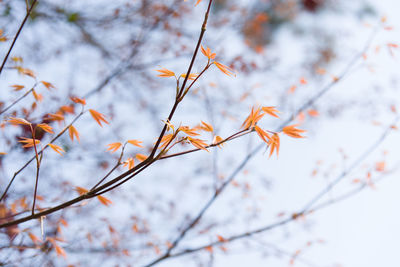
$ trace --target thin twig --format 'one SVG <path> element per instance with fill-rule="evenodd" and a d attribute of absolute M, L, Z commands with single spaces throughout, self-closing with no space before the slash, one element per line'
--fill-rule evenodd
<path fill-rule="evenodd" d="M 124 154 L 124 151 L 126 143 L 125 143 L 122 148 L 122 150 L 119 157 L 117 162 L 111 170 L 96 184 L 89 190 L 92 191 L 95 189 L 107 178 L 122 164 L 121 161 Z"/>
<path fill-rule="evenodd" d="M 149 157 L 134 168 L 118 176 L 104 185 L 100 186 L 94 190 L 49 209 L 43 211 L 34 215 L 29 216 L 5 223 L 0 225 L 0 228 L 18 224 L 58 211 L 83 200 L 92 198 L 99 194 L 109 191 L 108 188 L 115 188 L 115 183 L 121 184 L 127 181 L 148 167 L 154 162 L 152 159 L 166 131 L 167 125 L 165 124 L 157 141 Z M 314 97 L 311 99 L 296 112 L 292 114 L 300 113 L 304 109 L 311 105 L 331 88 L 337 81 L 337 80 L 326 87 Z M 180 92 L 184 91 L 185 82 L 189 76 L 194 60 L 200 45 L 200 42 L 198 42 L 196 49 L 187 73 L 186 78 Z M 206 28 L 206 24 L 212 1 L 210 1 L 200 35 L 199 40 L 201 41 Z M 246 159 L 246 163 L 260 150 L 265 146 L 262 144 L 254 149 L 248 156 L 250 158 Z M 348 68 L 341 74 L 339 79 L 343 78 L 349 71 L 356 61 L 350 63 Z M 168 118 L 172 118 L 178 104 L 176 101 Z M 295 116 L 292 116 L 288 119 L 278 128 L 281 128 L 292 121 Z M 119 181 L 128 176 L 129 177 L 121 182 Z M 358 54 L 357 60 L 360 56 Z"/>
<path fill-rule="evenodd" d="M 354 169 L 362 162 L 364 161 L 366 157 L 370 155 L 373 151 L 375 151 L 391 131 L 393 131 L 392 126 L 396 124 L 400 119 L 400 115 L 395 118 L 395 120 L 390 125 L 374 143 L 365 151 L 345 170 L 332 182 L 318 194 L 306 204 L 300 214 L 302 214 L 306 212 L 311 209 L 312 206 L 319 200 L 329 192 L 340 182 Z"/>
<path fill-rule="evenodd" d="M 222 241 L 216 241 L 193 248 L 185 249 L 174 254 L 165 254 L 144 267 L 149 267 L 154 265 L 165 259 L 174 258 L 186 255 L 218 245 L 222 245 L 237 240 L 247 237 L 266 232 L 294 221 L 301 216 L 309 214 L 343 200 L 361 191 L 364 186 L 362 188 L 343 195 L 334 200 L 328 201 L 319 205 L 314 208 L 311 208 L 316 201 L 322 197 L 322 193 L 319 193 L 309 202 L 305 206 L 302 210 L 285 219 L 279 221 L 257 229 L 249 231 L 226 238 Z M 360 165 L 386 138 L 392 130 L 393 122 L 372 145 L 344 171 L 336 178 L 334 182 L 326 187 L 322 192 L 327 193 L 345 177 L 356 167 Z M 397 116 L 393 123 L 400 121 L 400 116 Z M 199 213 L 204 215 L 204 212 Z"/>
<path fill-rule="evenodd" d="M 213 0 L 210 0 L 207 9 L 201 29 L 200 35 L 190 63 L 180 90 L 177 97 L 169 115 L 167 121 L 171 121 L 174 114 L 179 103 L 180 98 L 184 92 L 185 88 L 187 82 L 199 50 L 206 29 L 208 18 Z M 149 157 L 153 158 L 164 135 L 167 129 L 167 124 L 164 124 L 163 128 Z"/>
<path fill-rule="evenodd" d="M 250 152 L 235 170 L 228 180 L 219 188 L 218 188 L 210 199 L 203 207 L 187 227 L 185 227 L 164 254 L 145 266 L 145 267 L 149 267 L 154 265 L 161 261 L 170 257 L 172 251 L 179 243 L 184 237 L 188 231 L 192 229 L 194 225 L 198 222 L 211 205 L 225 188 L 229 183 L 234 178 L 253 156 L 257 154 L 265 145 L 261 144 Z M 296 118 L 296 116 L 313 104 L 332 88 L 337 82 L 341 80 L 349 73 L 351 69 L 369 48 L 371 44 L 373 39 L 376 35 L 379 28 L 377 27 L 371 34 L 364 47 L 360 52 L 358 52 L 337 78 L 331 82 L 323 88 L 298 109 L 286 120 L 279 126 L 277 127 L 276 132 L 280 131 L 283 127 L 287 126 L 290 122 Z M 193 149 L 191 150 L 182 152 L 162 157 L 165 158 L 177 156 L 194 152 L 201 149 Z M 242 135 L 248 134 L 250 132 L 246 132 Z M 231 138 L 233 139 L 237 137 Z"/>
<path fill-rule="evenodd" d="M 166 131 L 167 125 L 165 124 L 155 145 L 149 157 L 145 160 L 130 170 L 120 175 L 108 182 L 87 193 L 56 206 L 38 213 L 5 223 L 0 225 L 0 228 L 6 227 L 24 222 L 44 216 L 65 208 L 69 206 L 79 202 L 85 199 L 89 199 L 115 188 L 114 184 L 119 185 L 127 181 L 151 165 L 154 161 L 153 157 Z M 181 88 L 180 93 L 183 93 L 192 68 L 203 37 L 206 30 L 207 21 L 211 6 L 213 0 L 210 0 L 201 29 L 200 35 L 187 72 L 183 83 Z M 177 98 L 172 108 L 167 120 L 171 120 L 174 114 L 179 103 Z M 129 177 L 119 183 L 117 183 L 126 177 L 127 176 Z M 7 191 L 10 186 L 5 190 Z"/>
<path fill-rule="evenodd" d="M 37 84 L 35 84 L 32 88 L 27 91 L 21 96 L 8 106 L 2 110 L 0 111 L 0 115 L 1 115 L 7 111 L 23 99 L 33 91 Z"/>
<path fill-rule="evenodd" d="M 40 162 L 36 144 L 36 138 L 35 131 L 36 133 L 36 128 L 37 127 L 33 128 L 32 124 L 29 124 L 32 136 L 34 150 L 35 154 L 36 164 L 36 172 L 35 183 L 33 201 L 31 214 L 34 215 L 35 206 L 36 202 L 36 197 L 38 185 L 39 176 L 40 166 Z M 43 155 L 43 154 L 44 153 L 40 154 Z"/>
<path fill-rule="evenodd" d="M 29 9 L 28 9 L 23 21 L 22 22 L 17 32 L 9 49 L 4 59 L 3 60 L 2 64 L 0 67 L 0 76 L 2 72 L 2 71 L 9 56 L 22 30 L 35 5 L 37 1 L 38 0 L 34 0 L 31 5 Z"/>
<path fill-rule="evenodd" d="M 1 197 L 0 198 L 0 202 L 4 199 L 10 187 L 14 181 L 18 174 L 19 175 L 34 159 L 35 161 L 35 156 L 34 156 L 26 162 L 20 169 L 16 171 L 8 184 Z M 82 111 L 72 120 L 70 124 L 69 124 L 52 139 L 51 139 L 49 143 L 53 143 L 67 131 L 71 125 L 73 125 L 84 113 L 83 108 Z M 47 149 L 48 146 L 44 146 L 38 153 L 38 154 L 42 154 L 45 149 Z"/>

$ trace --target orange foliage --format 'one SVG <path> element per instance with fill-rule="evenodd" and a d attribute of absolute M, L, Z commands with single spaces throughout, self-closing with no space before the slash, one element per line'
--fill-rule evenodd
<path fill-rule="evenodd" d="M 89 111 L 94 120 L 102 127 L 102 122 L 107 123 L 105 124 L 109 124 L 110 123 L 106 120 L 104 115 L 92 109 L 89 109 Z"/>
<path fill-rule="evenodd" d="M 303 138 L 305 137 L 300 134 L 305 132 L 307 131 L 303 130 L 296 128 L 294 128 L 298 126 L 299 125 L 289 125 L 291 126 L 287 126 L 282 129 L 282 132 L 287 135 L 294 138 Z"/>

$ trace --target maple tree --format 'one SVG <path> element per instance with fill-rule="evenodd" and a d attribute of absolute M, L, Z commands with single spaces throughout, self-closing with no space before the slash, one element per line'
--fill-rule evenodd
<path fill-rule="evenodd" d="M 335 52 L 329 44 L 311 59 L 307 69 L 292 73 L 276 86 L 272 77 L 264 78 L 263 85 L 252 81 L 253 75 L 274 72 L 269 64 L 275 59 L 264 57 L 277 32 L 303 13 L 315 14 L 324 8 L 323 1 L 273 1 L 269 3 L 254 3 L 254 10 L 245 5 L 220 0 L 174 1 L 134 1 L 98 2 L 97 9 L 106 11 L 103 16 L 85 11 L 90 4 L 78 3 L 77 10 L 66 8 L 62 3 L 32 0 L 19 3 L 4 1 L 10 15 L 24 5 L 25 11 L 23 18 L 11 16 L 4 18 L 18 27 L 0 30 L 0 41 L 7 47 L 0 71 L 0 76 L 8 91 L 0 101 L 1 129 L 4 137 L 0 149 L 0 166 L 6 170 L 1 178 L 0 219 L 2 250 L 15 255 L 0 259 L 1 264 L 36 262 L 74 266 L 85 264 L 94 265 L 90 255 L 98 252 L 112 264 L 129 263 L 152 266 L 175 259 L 186 261 L 185 256 L 192 255 L 195 262 L 212 262 L 215 254 L 228 255 L 238 240 L 246 240 L 289 224 L 304 221 L 320 210 L 350 197 L 367 188 L 375 188 L 376 177 L 387 173 L 386 161 L 381 159 L 360 172 L 364 178 L 353 178 L 351 190 L 325 202 L 321 201 L 374 151 L 396 127 L 399 116 L 393 103 L 385 105 L 394 119 L 386 124 L 377 142 L 368 142 L 365 152 L 308 199 L 303 208 L 271 215 L 274 220 L 268 223 L 257 221 L 258 211 L 262 209 L 256 188 L 266 181 L 239 180 L 249 172 L 261 176 L 249 162 L 263 151 L 262 160 L 272 164 L 282 157 L 281 147 L 293 140 L 302 143 L 313 123 L 330 110 L 318 109 L 319 100 L 351 74 L 355 65 L 373 55 L 370 48 L 378 31 L 388 32 L 392 30 L 385 17 L 379 20 L 370 37 L 339 74 L 328 71 Z M 74 46 L 71 79 L 42 78 L 43 71 L 29 68 L 29 48 L 50 38 L 47 33 L 50 21 L 57 21 L 59 27 L 75 31 L 71 36 L 80 36 L 79 43 L 61 38 L 36 51 L 61 58 L 70 52 L 60 46 Z M 248 12 L 239 32 L 244 42 L 239 46 L 247 55 L 229 55 L 228 43 L 213 37 L 213 28 L 231 29 L 238 22 L 228 17 L 236 18 Z M 287 255 L 290 265 L 303 260 L 302 253 L 314 245 L 323 244 L 324 240 L 314 240 Z M 35 38 L 28 40 L 15 52 L 25 30 L 39 29 Z M 186 30 L 194 33 L 185 33 L 181 26 L 194 15 L 202 20 Z M 212 219 L 203 218 L 224 199 L 228 202 Z M 304 89 L 313 82 L 322 80 L 325 84 L 306 94 Z M 399 46 L 390 41 L 384 45 L 393 57 Z M 316 177 L 322 168 L 318 162 L 311 175 Z M 249 214 L 242 209 L 252 201 L 259 202 L 251 206 Z M 250 228 L 245 227 L 249 218 L 255 221 Z M 207 112 L 198 112 L 202 104 Z M 117 34 L 115 29 L 120 29 L 124 36 Z M 271 91 L 261 93 L 260 87 Z M 226 155 L 223 161 L 217 158 L 221 155 Z M 223 210 L 232 206 L 231 213 Z M 50 61 L 52 67 L 61 65 Z M 233 230 L 238 224 L 240 231 Z M 238 191 L 228 193 L 233 188 Z"/>

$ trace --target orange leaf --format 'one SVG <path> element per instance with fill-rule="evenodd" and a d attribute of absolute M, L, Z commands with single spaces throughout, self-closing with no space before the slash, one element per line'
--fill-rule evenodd
<path fill-rule="evenodd" d="M 142 154 L 136 154 L 136 156 L 135 157 L 141 162 L 145 161 L 147 158 L 147 156 Z"/>
<path fill-rule="evenodd" d="M 133 140 L 130 140 L 126 141 L 130 144 L 135 146 L 143 148 L 142 147 L 144 146 L 139 145 L 144 142 L 141 141 L 132 139 Z"/>
<path fill-rule="evenodd" d="M 213 250 L 212 246 L 208 246 L 204 248 L 206 249 L 205 250 L 211 253 L 213 252 Z"/>
<path fill-rule="evenodd" d="M 47 124 L 43 123 L 42 124 L 38 124 L 37 127 L 38 127 L 49 133 L 53 134 L 54 133 L 51 126 Z"/>
<path fill-rule="evenodd" d="M 244 122 L 241 127 L 242 128 L 246 129 L 254 127 L 254 126 L 265 114 L 266 113 L 261 113 L 260 114 L 261 110 L 259 107 L 258 109 L 254 111 L 254 106 L 251 111 L 249 116 L 248 116 Z"/>
<path fill-rule="evenodd" d="M 383 172 L 385 169 L 385 162 L 383 161 L 379 162 L 378 161 L 375 165 L 375 170 L 379 172 Z"/>
<path fill-rule="evenodd" d="M 134 166 L 134 160 L 133 158 L 129 158 L 123 163 L 124 165 L 124 167 L 128 167 L 129 170 L 133 168 Z"/>
<path fill-rule="evenodd" d="M 62 121 L 64 120 L 64 116 L 61 114 L 58 113 L 54 114 L 48 114 L 48 119 L 51 121 Z"/>
<path fill-rule="evenodd" d="M 68 105 L 63 105 L 65 106 L 61 106 L 59 109 L 60 113 L 64 114 L 67 113 L 74 114 L 74 106 L 72 105 L 66 106 Z"/>
<path fill-rule="evenodd" d="M 103 205 L 108 206 L 113 203 L 112 202 L 112 201 L 107 198 L 104 197 L 100 195 L 96 197 L 98 198 L 98 199 Z"/>
<path fill-rule="evenodd" d="M 199 75 L 196 73 L 190 73 L 188 79 L 189 80 L 195 80 L 195 78 Z M 181 74 L 180 77 L 185 78 L 186 78 L 186 74 Z"/>
<path fill-rule="evenodd" d="M 90 191 L 82 187 L 76 186 L 75 189 L 78 193 L 80 195 L 86 194 L 86 193 Z"/>
<path fill-rule="evenodd" d="M 19 91 L 25 88 L 25 86 L 21 85 L 11 85 L 10 87 L 14 88 L 14 91 Z"/>
<path fill-rule="evenodd" d="M 269 19 L 268 15 L 265 13 L 258 13 L 255 18 L 255 21 L 259 22 L 257 23 L 262 23 L 268 21 Z"/>
<path fill-rule="evenodd" d="M 297 87 L 298 86 L 295 85 L 291 86 L 288 92 L 292 94 L 293 93 L 296 91 Z"/>
<path fill-rule="evenodd" d="M 55 89 L 55 86 L 54 85 L 50 83 L 45 81 L 41 81 L 41 82 L 48 90 Z"/>
<path fill-rule="evenodd" d="M 204 150 L 208 152 L 207 148 L 205 147 L 208 146 L 204 141 L 200 139 L 196 139 L 194 138 L 188 137 L 188 141 L 194 146 L 199 149 Z"/>
<path fill-rule="evenodd" d="M 218 241 L 221 242 L 226 242 L 227 240 L 220 235 L 217 235 Z"/>
<path fill-rule="evenodd" d="M 303 84 L 304 85 L 308 83 L 306 79 L 303 77 L 300 79 L 300 84 Z"/>
<path fill-rule="evenodd" d="M 155 70 L 161 73 L 156 76 L 160 77 L 171 77 L 175 76 L 175 73 L 172 71 L 165 68 L 160 69 L 157 70 Z"/>
<path fill-rule="evenodd" d="M 41 243 L 41 241 L 37 236 L 30 232 L 28 232 L 28 234 L 33 243 L 36 245 L 39 243 Z"/>
<path fill-rule="evenodd" d="M 75 127 L 72 124 L 69 128 L 69 135 L 72 142 L 74 140 L 74 136 L 78 141 L 78 142 L 80 141 L 79 134 Z"/>
<path fill-rule="evenodd" d="M 106 151 L 111 151 L 111 153 L 113 153 L 117 151 L 122 145 L 120 142 L 116 142 L 114 143 L 108 144 L 107 147 L 108 147 Z"/>
<path fill-rule="evenodd" d="M 26 120 L 22 118 L 11 117 L 7 120 L 10 124 L 15 125 L 31 125 L 31 123 Z"/>
<path fill-rule="evenodd" d="M 325 69 L 321 68 L 317 68 L 316 71 L 318 74 L 322 75 L 326 74 L 327 71 Z"/>
<path fill-rule="evenodd" d="M 300 112 L 295 119 L 299 121 L 299 122 L 303 122 L 304 121 L 306 116 L 305 116 L 304 112 Z"/>
<path fill-rule="evenodd" d="M 215 53 L 211 53 L 211 51 L 209 47 L 206 48 L 208 49 L 204 49 L 204 48 L 201 44 L 201 51 L 205 57 L 206 56 L 209 60 L 213 60 L 214 59 L 216 55 Z"/>
<path fill-rule="evenodd" d="M 234 73 L 233 69 L 232 69 L 229 67 L 220 63 L 215 61 L 214 63 L 217 67 L 221 71 L 225 74 L 229 76 L 237 76 Z"/>
<path fill-rule="evenodd" d="M 308 114 L 309 115 L 313 117 L 315 117 L 319 116 L 319 112 L 316 110 L 312 109 L 307 112 Z"/>
<path fill-rule="evenodd" d="M 199 129 L 191 128 L 190 128 L 187 126 L 182 126 L 177 129 L 179 130 L 190 136 L 196 136 L 201 135 L 196 132 Z"/>
<path fill-rule="evenodd" d="M 35 145 L 39 144 L 40 142 L 40 140 L 36 139 L 26 138 L 22 137 L 21 139 L 23 140 L 17 141 L 24 144 L 23 146 L 24 148 L 33 147 Z"/>
<path fill-rule="evenodd" d="M 54 242 L 53 241 L 53 245 L 55 249 L 57 256 L 61 256 L 65 258 L 66 258 L 66 254 L 64 250 L 64 249 L 59 246 Z"/>
<path fill-rule="evenodd" d="M 15 62 L 19 62 L 22 63 L 23 62 L 23 58 L 21 57 L 11 57 L 11 60 Z M 1 29 L 0 31 L 0 36 L 1 34 Z"/>
<path fill-rule="evenodd" d="M 105 124 L 109 124 L 110 123 L 106 120 L 104 115 L 92 109 L 89 109 L 89 111 L 94 120 L 102 127 L 102 122 L 107 123 Z"/>
<path fill-rule="evenodd" d="M 174 131 L 175 128 L 173 124 L 168 120 L 164 123 L 167 125 L 167 131 L 170 131 L 168 130 L 173 129 Z"/>
<path fill-rule="evenodd" d="M 87 100 L 76 97 L 70 97 L 70 98 L 74 103 L 78 103 L 84 105 L 86 105 L 86 101 Z"/>
<path fill-rule="evenodd" d="M 265 143 L 269 144 L 271 142 L 269 141 L 271 138 L 266 132 L 256 125 L 255 128 L 255 130 L 259 136 Z"/>
<path fill-rule="evenodd" d="M 132 230 L 136 233 L 140 232 L 139 231 L 139 229 L 136 223 L 134 223 L 132 227 Z"/>
<path fill-rule="evenodd" d="M 59 146 L 54 144 L 49 143 L 48 146 L 54 150 L 56 152 L 61 155 L 63 155 L 62 152 L 66 152 Z"/>
<path fill-rule="evenodd" d="M 287 135 L 294 138 L 303 138 L 305 137 L 300 134 L 306 132 L 307 131 L 296 128 L 295 127 L 299 125 L 289 125 L 291 126 L 287 126 L 282 129 L 282 132 Z"/>
<path fill-rule="evenodd" d="M 214 137 L 213 144 L 218 144 L 217 146 L 221 148 L 223 145 L 223 143 L 221 143 L 223 140 L 223 138 L 217 135 L 217 136 Z"/>
<path fill-rule="evenodd" d="M 229 250 L 224 246 L 219 246 L 219 250 L 220 248 L 223 252 L 227 252 Z"/>
<path fill-rule="evenodd" d="M 169 144 L 171 140 L 174 136 L 173 134 L 166 134 L 168 135 L 164 135 L 162 138 L 160 144 L 161 142 L 160 149 L 161 149 L 165 147 Z"/>
<path fill-rule="evenodd" d="M 18 67 L 15 69 L 17 69 L 19 73 L 25 75 L 29 76 L 33 78 L 37 78 L 36 77 L 32 70 L 23 68 L 22 67 Z"/>
<path fill-rule="evenodd" d="M 58 221 L 64 226 L 67 227 L 68 226 L 68 222 L 62 218 Z"/>
<path fill-rule="evenodd" d="M 276 133 L 275 133 L 271 136 L 270 143 L 270 152 L 269 156 L 270 158 L 274 151 L 276 151 L 277 156 L 279 155 L 280 141 L 279 135 Z"/>
<path fill-rule="evenodd" d="M 132 256 L 131 255 L 127 249 L 123 249 L 122 252 L 124 255 L 130 257 L 128 256 Z"/>
<path fill-rule="evenodd" d="M 273 106 L 268 106 L 266 107 L 262 107 L 262 111 L 263 111 L 268 114 L 277 118 L 279 118 L 279 116 L 275 113 L 279 113 L 278 109 L 277 111 L 276 108 Z"/>
<path fill-rule="evenodd" d="M 204 122 L 205 121 L 201 121 L 202 125 L 203 125 L 202 129 L 209 132 L 213 132 L 213 128 L 212 125 L 209 124 Z"/>

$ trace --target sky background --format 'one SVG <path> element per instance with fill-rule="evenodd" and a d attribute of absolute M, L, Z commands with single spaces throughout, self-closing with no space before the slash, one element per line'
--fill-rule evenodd
<path fill-rule="evenodd" d="M 180 107 L 174 118 L 175 124 L 204 120 L 213 124 L 217 134 L 227 136 L 237 129 L 253 105 L 277 106 L 283 119 L 287 119 L 293 111 L 332 80 L 331 75 L 338 75 L 364 47 L 382 16 L 393 30 L 381 30 L 374 36 L 364 59 L 358 60 L 345 77 L 313 106 L 321 114 L 315 118 L 308 117 L 301 127 L 307 131 L 305 139 L 294 139 L 282 136 L 279 157 L 268 158 L 269 152 L 264 149 L 251 159 L 235 180 L 240 186 L 230 186 L 205 214 L 200 224 L 182 240 L 181 248 L 194 247 L 213 241 L 217 234 L 226 237 L 268 225 L 301 210 L 312 199 L 379 140 L 387 127 L 394 121 L 395 114 L 389 110 L 391 105 L 400 108 L 399 87 L 399 49 L 393 49 L 392 55 L 386 47 L 388 43 L 399 44 L 400 28 L 399 3 L 394 0 L 371 1 L 370 5 L 376 9 L 376 15 L 359 18 L 352 13 L 365 1 L 346 1 L 338 5 L 339 13 L 323 12 L 317 15 L 301 14 L 293 25 L 281 27 L 274 37 L 274 41 L 263 53 L 251 55 L 258 64 L 266 64 L 268 71 L 245 75 L 238 73 L 236 78 L 225 77 L 214 68 Z M 400 217 L 397 213 L 399 198 L 400 133 L 393 130 L 379 146 L 316 204 L 332 200 L 357 188 L 362 183 L 354 183 L 355 178 L 365 181 L 368 171 L 376 183 L 349 198 L 273 230 L 227 245 L 228 254 L 216 249 L 213 259 L 207 251 L 160 262 L 159 267 L 197 266 L 192 257 L 206 259 L 204 266 L 289 266 L 297 250 L 302 252 L 294 259 L 293 266 L 352 267 L 400 266 L 398 248 Z M 122 189 L 105 195 L 114 201 L 110 208 L 84 209 L 82 216 L 92 219 L 89 225 L 82 224 L 82 219 L 71 222 L 65 233 L 71 246 L 66 244 L 69 263 L 82 260 L 85 266 L 103 265 L 114 266 L 118 258 L 101 259 L 89 254 L 84 256 L 78 251 L 87 229 L 93 228 L 106 233 L 105 217 L 113 218 L 122 234 L 128 230 L 132 214 L 146 218 L 154 233 L 154 240 L 170 240 L 176 236 L 176 228 L 182 225 L 184 214 L 192 218 L 213 194 L 214 179 L 213 162 L 218 162 L 218 175 L 226 177 L 241 163 L 250 149 L 260 143 L 259 138 L 254 134 L 231 142 L 222 149 L 195 153 L 158 163 Z M 126 75 L 106 88 L 101 94 L 87 100 L 89 108 L 93 107 L 113 118 L 112 125 L 100 129 L 88 116 L 77 122 L 76 126 L 81 132 L 81 150 L 72 150 L 63 157 L 67 160 L 54 170 L 50 168 L 61 161 L 54 155 L 47 157 L 42 175 L 66 179 L 74 185 L 89 187 L 94 181 L 81 177 L 91 177 L 99 162 L 110 157 L 104 144 L 129 139 L 139 139 L 150 145 L 159 131 L 160 120 L 169 112 L 173 89 L 171 80 L 161 80 L 157 83 L 146 82 L 145 76 L 155 76 L 155 69 L 165 67 L 178 71 L 186 68 L 188 56 L 181 55 L 175 59 L 172 51 L 166 51 L 161 59 L 135 76 Z M 29 63 L 41 79 L 56 83 L 61 100 L 72 93 L 80 96 L 86 94 L 98 84 L 98 77 L 106 76 L 109 66 L 115 67 L 114 61 L 87 47 L 80 47 L 68 50 L 68 41 L 79 44 L 79 40 L 68 40 L 64 36 L 75 36 L 69 26 L 37 24 L 25 31 L 15 49 L 16 54 L 32 49 L 34 41 L 43 37 L 53 28 L 60 32 L 41 45 L 46 48 L 62 47 L 67 52 L 58 58 L 49 57 L 45 62 Z M 324 42 L 309 33 L 299 35 L 299 29 L 316 29 L 320 27 L 328 33 L 336 33 L 332 44 L 337 50 L 337 58 L 327 68 L 328 74 L 320 78 L 310 78 L 307 84 L 299 86 L 294 97 L 281 91 L 308 74 L 304 63 L 313 52 L 306 50 Z M 208 27 L 203 44 L 210 45 L 220 61 L 237 56 L 248 49 L 234 26 L 223 29 Z M 181 24 L 187 47 L 192 47 L 193 37 L 198 31 L 205 5 L 204 0 L 193 13 L 192 19 Z M 13 151 L 5 163 L 8 168 L 2 171 L 8 178 L 20 165 L 21 153 Z M 154 62 L 151 43 L 140 54 L 140 61 Z M 127 235 L 126 246 L 134 247 L 145 242 L 145 238 Z M 267 129 L 275 129 L 281 121 L 271 117 L 261 124 Z M 101 41 L 124 40 L 125 29 Z M 130 98 L 140 97 L 151 99 L 151 105 L 129 102 Z M 235 102 L 246 90 L 254 92 L 243 104 Z M 215 222 L 219 223 L 207 235 L 198 235 L 200 230 Z M 153 252 L 140 259 L 140 266 L 157 257 Z M 13 74 L 0 78 L 3 83 L 22 78 Z M 216 104 L 213 111 L 205 104 L 207 96 Z M 378 162 L 385 162 L 385 172 L 375 171 Z M 151 37 L 154 43 L 165 37 L 161 33 Z M 133 91 L 144 84 L 149 87 L 150 91 Z M 111 109 L 109 99 L 122 102 Z M 168 202 L 175 199 L 176 208 L 169 210 Z M 198 58 L 196 69 L 205 62 L 205 58 Z M 249 198 L 243 188 L 249 184 Z M 150 113 L 141 112 L 149 105 Z M 56 259 L 61 266 L 66 263 L 61 259 Z M 87 207 L 99 207 L 92 202 Z M 6 146 L 2 140 L 0 151 Z M 41 235 L 37 226 L 34 233 Z M 15 190 L 25 190 L 22 185 Z M 60 194 L 55 190 L 48 194 Z M 66 137 L 62 142 L 69 145 Z M 13 97 L 5 93 L 2 97 Z M 129 88 L 119 91 L 115 88 Z M 57 185 L 48 182 L 47 186 Z"/>

